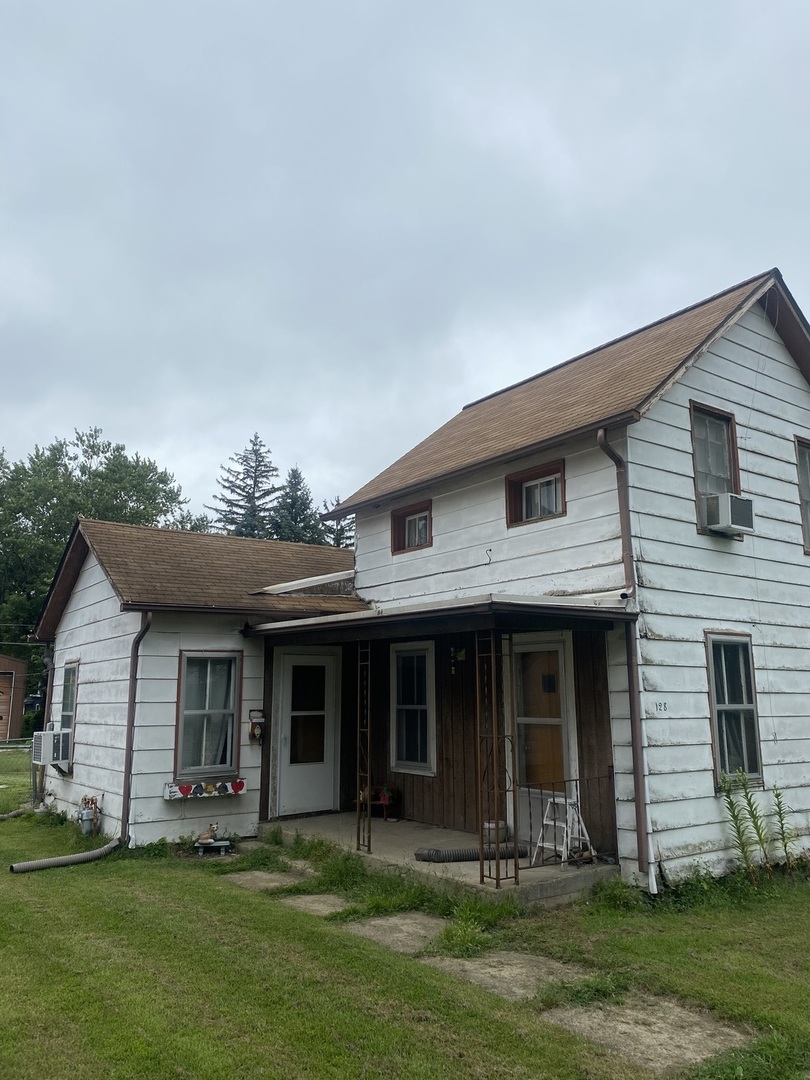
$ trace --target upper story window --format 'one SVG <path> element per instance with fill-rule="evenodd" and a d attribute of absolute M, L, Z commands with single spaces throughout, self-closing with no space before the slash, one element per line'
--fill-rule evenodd
<path fill-rule="evenodd" d="M 706 529 L 706 501 L 708 497 L 728 493 L 739 493 L 739 474 L 734 417 L 730 414 L 691 403 L 692 436 L 695 476 L 695 486 L 699 529 Z"/>
<path fill-rule="evenodd" d="M 60 716 L 60 725 L 62 729 L 68 729 L 73 727 L 76 708 L 78 664 L 65 665 L 64 672 L 62 694 L 62 700 Z"/>
<path fill-rule="evenodd" d="M 433 775 L 435 771 L 435 704 L 434 681 L 434 649 L 432 641 L 391 645 L 391 764 L 393 770 Z"/>
<path fill-rule="evenodd" d="M 430 500 L 422 503 L 391 512 L 391 538 L 392 552 L 396 553 L 432 546 L 432 505 Z"/>
<path fill-rule="evenodd" d="M 713 738 L 715 749 L 717 772 L 732 776 L 741 768 L 749 777 L 760 778 L 761 770 L 758 724 L 754 687 L 753 661 L 750 638 L 737 636 L 709 634 L 707 641 L 709 659 Z"/>
<path fill-rule="evenodd" d="M 556 461 L 518 473 L 506 476 L 506 508 L 507 526 L 512 526 L 563 515 L 565 510 L 564 461 Z"/>
<path fill-rule="evenodd" d="M 234 773 L 237 767 L 237 721 L 240 654 L 206 654 L 183 654 L 181 658 L 181 706 L 178 737 L 178 774 L 182 776 L 209 776 Z"/>
<path fill-rule="evenodd" d="M 810 553 L 810 443 L 797 438 L 796 442 L 797 452 L 798 478 L 800 505 L 804 547 L 806 552 Z"/>

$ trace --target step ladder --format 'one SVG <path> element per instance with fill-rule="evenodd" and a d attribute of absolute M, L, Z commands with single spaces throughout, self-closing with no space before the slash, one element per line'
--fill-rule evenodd
<path fill-rule="evenodd" d="M 596 854 L 592 847 L 588 833 L 581 816 L 578 801 L 569 799 L 563 794 L 543 792 L 545 807 L 540 832 L 530 865 L 535 866 L 541 855 L 548 851 L 559 857 L 562 864 L 566 865 L 573 859 L 593 859 Z"/>

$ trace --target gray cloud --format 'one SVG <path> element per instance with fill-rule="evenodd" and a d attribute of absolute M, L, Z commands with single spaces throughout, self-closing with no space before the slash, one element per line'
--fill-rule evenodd
<path fill-rule="evenodd" d="M 810 308 L 806 195 L 809 14 L 799 2 L 779 3 L 764 18 L 760 5 L 734 0 L 661 6 L 641 2 L 493 5 L 471 0 L 427 4 L 152 1 L 111 4 L 0 0 L 0 343 L 4 383 L 0 399 L 0 442 L 13 458 L 52 438 L 93 424 L 172 469 L 198 509 L 214 492 L 218 466 L 259 430 L 283 472 L 297 462 L 319 499 L 354 490 L 466 402 L 777 263 L 800 303 Z"/>

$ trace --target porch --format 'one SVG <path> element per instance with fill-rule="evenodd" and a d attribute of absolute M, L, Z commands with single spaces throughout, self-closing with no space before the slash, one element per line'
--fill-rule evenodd
<path fill-rule="evenodd" d="M 532 867 L 528 865 L 531 856 L 520 859 L 519 883 L 515 885 L 513 860 L 500 859 L 501 864 L 510 873 L 496 885 L 495 859 L 485 861 L 488 876 L 482 884 L 478 856 L 470 861 L 448 862 L 430 862 L 417 860 L 415 852 L 425 849 L 478 849 L 478 835 L 414 821 L 373 819 L 371 829 L 371 853 L 361 848 L 359 853 L 379 868 L 420 878 L 433 888 L 447 890 L 466 889 L 493 900 L 512 894 L 523 902 L 552 907 L 571 902 L 587 894 L 598 880 L 618 874 L 620 867 L 598 861 L 578 866 L 549 863 Z M 357 816 L 355 812 L 341 812 L 282 819 L 259 824 L 259 838 L 279 825 L 286 840 L 298 833 L 305 836 L 322 838 L 348 851 L 357 851 Z"/>

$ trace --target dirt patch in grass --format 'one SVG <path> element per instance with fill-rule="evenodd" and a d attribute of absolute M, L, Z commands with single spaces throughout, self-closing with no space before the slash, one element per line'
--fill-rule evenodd
<path fill-rule="evenodd" d="M 374 918 L 345 925 L 346 930 L 357 935 L 365 937 L 377 942 L 398 953 L 413 954 L 420 952 L 446 927 L 447 922 L 439 917 L 417 912 L 409 912 L 396 915 Z"/>
<path fill-rule="evenodd" d="M 225 875 L 225 879 L 239 886 L 252 891 L 260 891 L 287 886 L 301 882 L 304 878 L 303 874 L 291 872 L 277 872 L 254 870 L 236 872 Z"/>
<path fill-rule="evenodd" d="M 502 951 L 494 951 L 475 958 L 430 957 L 424 958 L 423 962 L 454 976 L 464 979 L 509 1000 L 525 1000 L 535 997 L 540 983 L 574 981 L 583 977 L 585 972 L 576 967 L 548 958 L 521 953 Z"/>
<path fill-rule="evenodd" d="M 530 956 L 525 953 L 506 953 L 500 951 L 467 960 L 446 956 L 433 956 L 424 958 L 423 963 L 429 963 L 431 967 L 466 980 L 511 1001 L 521 1001 L 535 997 L 540 983 L 561 982 L 570 982 L 582 977 L 585 972 L 568 964 L 540 956 Z"/>
<path fill-rule="evenodd" d="M 722 1052 L 744 1046 L 752 1036 L 722 1023 L 706 1011 L 687 1009 L 675 1002 L 659 998 L 645 999 L 637 996 L 623 1004 L 583 1008 L 569 1007 L 552 1009 L 543 1013 L 543 1019 L 599 1043 L 656 1072 L 695 1065 Z"/>
<path fill-rule="evenodd" d="M 345 910 L 349 905 L 344 899 L 334 894 L 316 894 L 312 895 L 288 896 L 279 898 L 280 902 L 296 909 L 320 916 L 327 916 Z"/>

